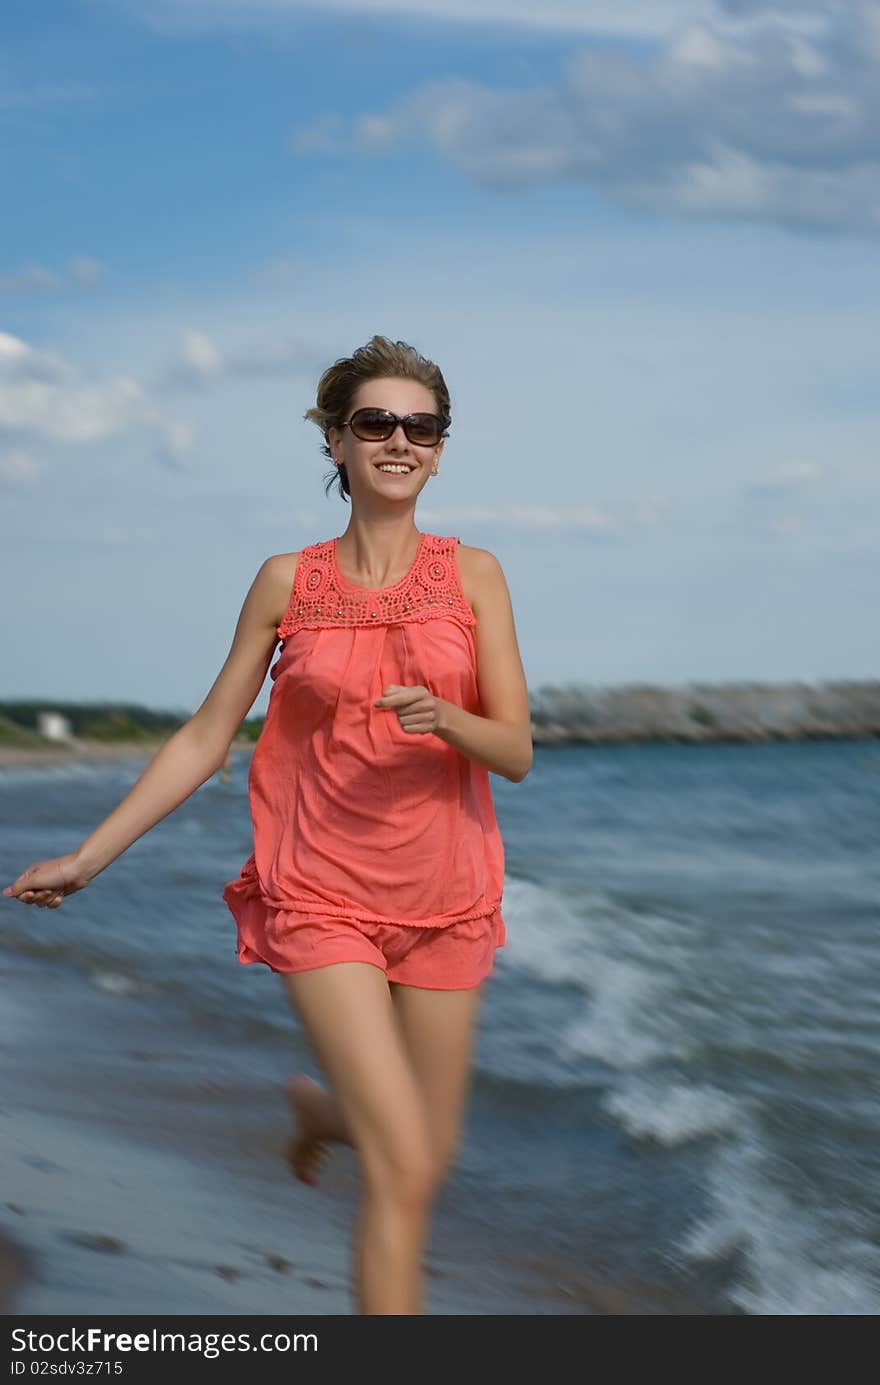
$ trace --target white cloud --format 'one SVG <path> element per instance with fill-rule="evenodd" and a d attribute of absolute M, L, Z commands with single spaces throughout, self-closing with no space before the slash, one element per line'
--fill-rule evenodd
<path fill-rule="evenodd" d="M 36 264 L 31 264 L 14 273 L 0 275 L 0 293 L 20 293 L 54 291 L 60 287 L 63 281 L 55 272 Z"/>
<path fill-rule="evenodd" d="M 21 435 L 67 445 L 95 443 L 127 433 L 145 431 L 159 444 L 161 459 L 179 463 L 193 440 L 187 424 L 166 417 L 156 408 L 135 380 L 122 374 L 105 378 L 90 378 L 66 362 L 59 354 L 34 348 L 12 334 L 0 333 L 0 434 Z"/>
<path fill-rule="evenodd" d="M 213 338 L 203 330 L 187 329 L 182 335 L 177 355 L 163 371 L 159 381 L 161 386 L 173 388 L 203 386 L 230 378 L 268 378 L 285 377 L 318 367 L 319 359 L 314 349 L 307 343 L 284 336 L 265 335 L 221 349 Z"/>
<path fill-rule="evenodd" d="M 372 152 L 381 152 L 396 142 L 398 133 L 394 121 L 384 116 L 368 116 L 361 119 L 359 123 L 359 140 L 362 148 Z"/>
<path fill-rule="evenodd" d="M 59 293 L 69 288 L 90 289 L 96 287 L 104 272 L 104 266 L 98 261 L 89 257 L 76 257 L 70 261 L 67 276 L 38 264 L 26 265 L 20 270 L 0 275 L 0 294 L 28 295 L 34 293 Z"/>
<path fill-rule="evenodd" d="M 758 500 L 786 497 L 811 486 L 822 476 L 822 470 L 816 462 L 810 459 L 800 459 L 794 458 L 779 463 L 767 469 L 763 475 L 745 486 L 746 497 Z"/>
<path fill-rule="evenodd" d="M 392 19 L 413 23 L 426 20 L 447 25 L 482 25 L 543 30 L 562 33 L 608 33 L 639 37 L 662 34 L 684 14 L 702 18 L 720 13 L 713 0 L 629 0 L 624 4 L 610 0 L 487 0 L 310 0 L 213 0 L 124 0 L 126 7 L 150 27 L 167 34 L 237 29 L 271 31 L 313 13 L 334 14 L 354 21 Z"/>
<path fill-rule="evenodd" d="M 90 257 L 78 257 L 71 260 L 70 272 L 73 279 L 79 286 L 90 288 L 95 286 L 103 275 L 104 269 L 100 262 Z"/>
<path fill-rule="evenodd" d="M 244 30 L 270 33 L 289 28 L 305 17 L 316 14 L 338 16 L 360 26 L 369 21 L 393 20 L 412 24 L 427 21 L 451 27 L 491 26 L 509 30 L 541 30 L 558 34 L 607 35 L 632 39 L 658 38 L 690 22 L 712 23 L 719 27 L 742 30 L 784 21 L 792 30 L 807 33 L 820 31 L 831 16 L 864 11 L 870 16 L 872 0 L 104 0 L 116 6 L 121 5 L 154 30 L 167 35 Z"/>
<path fill-rule="evenodd" d="M 200 377 L 210 377 L 219 374 L 223 367 L 223 360 L 216 346 L 206 334 L 195 331 L 187 331 L 183 337 L 180 350 L 180 360 L 183 367 L 190 370 Z"/>
<path fill-rule="evenodd" d="M 515 90 L 495 88 L 453 77 L 412 90 L 395 109 L 361 115 L 346 132 L 338 116 L 322 117 L 298 135 L 298 150 L 381 152 L 396 142 L 427 143 L 474 182 L 499 190 L 520 190 L 557 180 L 586 184 L 619 204 L 694 216 L 746 218 L 814 229 L 880 233 L 880 61 L 872 55 L 867 15 L 858 9 L 836 11 L 836 21 L 809 41 L 780 21 L 737 32 L 690 23 L 646 53 L 585 46 L 568 59 L 559 84 Z"/>
<path fill-rule="evenodd" d="M 0 488 L 11 490 L 26 488 L 35 482 L 39 474 L 37 466 L 30 455 L 21 448 L 12 448 L 4 453 L 0 453 Z"/>
<path fill-rule="evenodd" d="M 669 58 L 673 63 L 708 70 L 721 71 L 733 61 L 747 62 L 745 55 L 739 53 L 703 24 L 688 24 L 671 39 L 669 50 Z"/>

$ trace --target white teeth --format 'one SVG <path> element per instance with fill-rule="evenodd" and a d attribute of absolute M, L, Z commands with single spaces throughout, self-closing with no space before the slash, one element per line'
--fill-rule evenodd
<path fill-rule="evenodd" d="M 406 474 L 412 469 L 402 464 L 381 464 L 377 469 L 397 474 Z"/>

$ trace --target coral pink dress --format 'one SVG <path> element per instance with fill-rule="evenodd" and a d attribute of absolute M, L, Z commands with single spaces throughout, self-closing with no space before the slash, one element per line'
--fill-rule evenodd
<path fill-rule="evenodd" d="M 253 753 L 248 778 L 254 849 L 238 876 L 221 893 L 237 923 L 237 960 L 285 970 L 285 939 L 298 920 L 340 919 L 435 929 L 464 920 L 482 920 L 501 946 L 506 935 L 501 912 L 505 854 L 494 810 L 488 771 L 433 734 L 405 733 L 393 709 L 373 707 L 386 684 L 423 685 L 434 695 L 479 715 L 474 614 L 463 593 L 456 557 L 458 538 L 421 534 L 415 561 L 403 579 L 376 592 L 347 581 L 338 568 L 335 539 L 308 546 L 300 554 L 290 599 L 277 633 L 284 646 L 270 673 L 273 683 L 264 727 Z"/>

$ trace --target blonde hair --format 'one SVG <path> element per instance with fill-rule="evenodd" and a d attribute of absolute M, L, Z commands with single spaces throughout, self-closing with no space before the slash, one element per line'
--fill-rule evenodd
<path fill-rule="evenodd" d="M 445 436 L 451 422 L 449 391 L 439 367 L 403 341 L 393 342 L 382 335 L 374 335 L 366 344 L 356 349 L 351 356 L 338 359 L 324 371 L 318 384 L 316 406 L 307 410 L 303 418 L 313 422 L 321 429 L 325 440 L 321 450 L 326 457 L 333 458 L 329 443 L 329 428 L 341 426 L 346 421 L 357 389 L 364 382 L 377 379 L 402 378 L 418 381 L 432 391 Z M 325 493 L 329 492 L 336 480 L 341 499 L 350 494 L 346 466 L 335 466 L 326 480 Z"/>

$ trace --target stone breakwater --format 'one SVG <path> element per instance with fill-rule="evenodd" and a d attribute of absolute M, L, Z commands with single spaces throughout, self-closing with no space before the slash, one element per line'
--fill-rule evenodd
<path fill-rule="evenodd" d="M 832 738 L 880 738 L 880 682 L 835 681 L 811 684 L 690 684 L 677 687 L 661 687 L 647 684 L 603 687 L 581 684 L 547 685 L 530 694 L 533 740 L 536 745 L 571 744 L 609 744 L 646 741 L 694 742 L 796 740 Z"/>
<path fill-rule="evenodd" d="M 701 743 L 705 742 L 880 738 L 880 681 L 828 681 L 817 683 L 777 684 L 741 683 L 664 686 L 644 684 L 602 686 L 579 683 L 544 685 L 529 692 L 532 732 L 535 745 L 612 744 L 652 741 Z M 62 742 L 47 739 L 34 730 L 40 711 L 54 706 L 49 703 L 0 704 L 0 769 L 73 760 L 102 760 L 137 755 L 150 759 L 184 719 L 143 707 L 125 707 L 126 727 L 119 735 L 120 710 L 104 704 L 85 707 L 54 704 L 73 724 L 74 733 Z M 232 745 L 232 756 L 250 753 L 260 733 L 264 719 L 258 715 L 245 721 Z M 116 733 L 110 741 L 90 733 L 97 723 L 111 725 Z"/>

